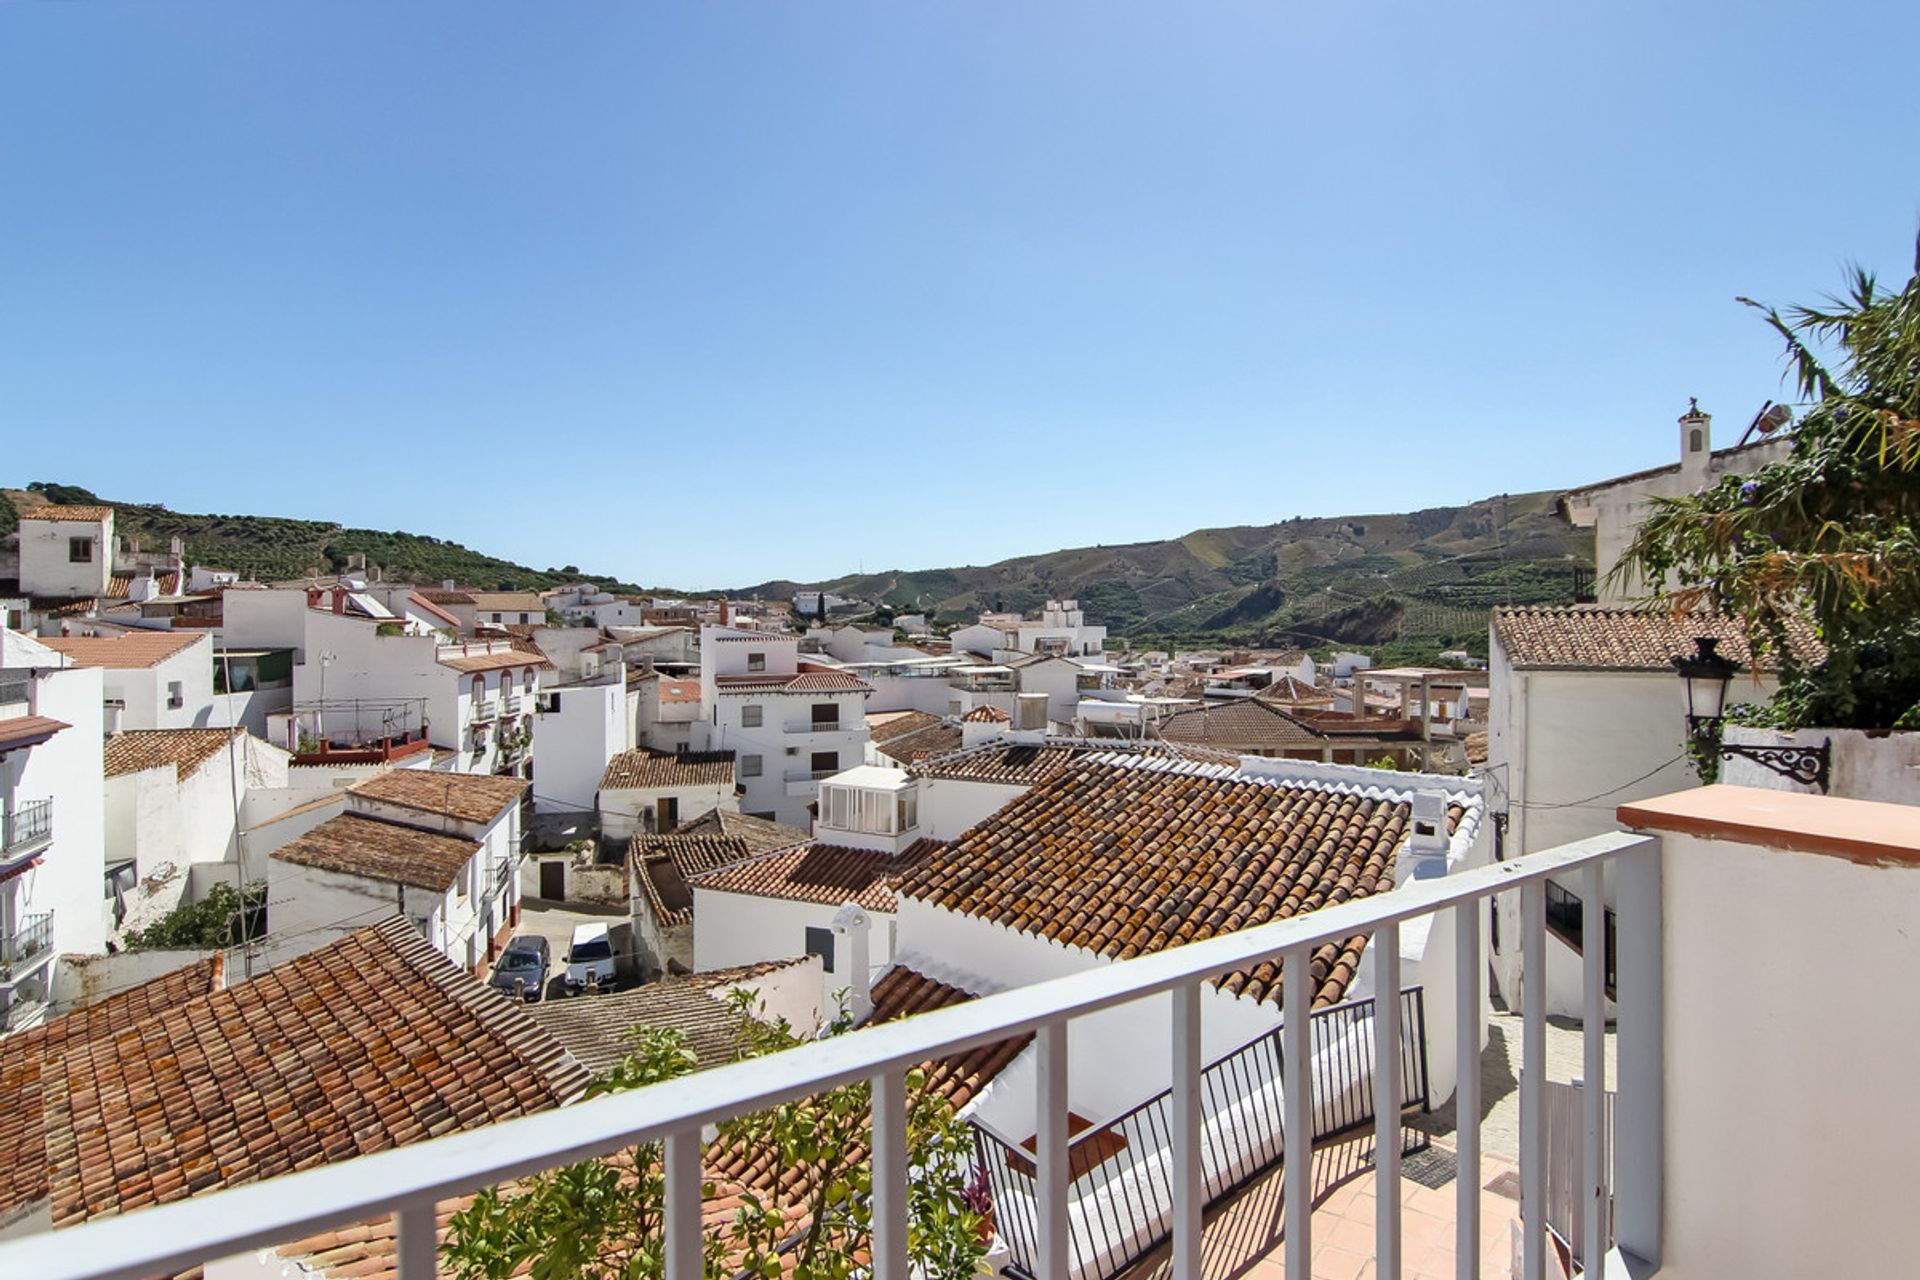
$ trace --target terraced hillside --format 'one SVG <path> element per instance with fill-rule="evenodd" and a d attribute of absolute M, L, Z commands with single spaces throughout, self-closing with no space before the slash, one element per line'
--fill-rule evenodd
<path fill-rule="evenodd" d="M 1487 610 L 1494 605 L 1572 600 L 1591 576 L 1592 534 L 1572 528 L 1556 513 L 1553 492 L 1538 492 L 1409 513 L 1292 520 L 1277 524 L 1199 530 L 1166 541 L 1069 549 L 985 566 L 851 575 L 822 583 L 766 582 L 742 590 L 782 599 L 810 587 L 958 619 L 984 609 L 1032 610 L 1049 597 L 1077 597 L 1092 620 L 1136 641 L 1215 639 L 1251 643 L 1331 643 L 1381 645 L 1393 642 L 1484 644 Z"/>

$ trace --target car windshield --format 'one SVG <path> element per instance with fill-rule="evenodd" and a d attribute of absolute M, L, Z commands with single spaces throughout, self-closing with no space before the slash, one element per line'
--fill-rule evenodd
<path fill-rule="evenodd" d="M 529 951 L 509 951 L 503 956 L 499 967 L 503 970 L 534 970 L 540 967 L 540 958 L 536 953 Z"/>
<path fill-rule="evenodd" d="M 581 962 L 607 959 L 611 957 L 611 949 L 608 941 L 601 939 L 581 943 L 572 947 L 569 959 L 574 962 Z"/>

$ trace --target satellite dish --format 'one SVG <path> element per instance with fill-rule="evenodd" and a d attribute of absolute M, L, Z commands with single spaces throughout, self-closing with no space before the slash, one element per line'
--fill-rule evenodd
<path fill-rule="evenodd" d="M 1739 442 L 1742 447 L 1757 433 L 1766 436 L 1790 424 L 1793 419 L 1793 411 L 1786 405 L 1767 401 L 1757 413 Z"/>

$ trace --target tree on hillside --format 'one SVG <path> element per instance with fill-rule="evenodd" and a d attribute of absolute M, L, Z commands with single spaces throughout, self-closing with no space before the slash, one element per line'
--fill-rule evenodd
<path fill-rule="evenodd" d="M 1915 272 L 1900 290 L 1884 291 L 1871 273 L 1855 268 L 1845 293 L 1821 306 L 1776 310 L 1747 300 L 1785 340 L 1787 369 L 1808 407 L 1792 439 L 1790 456 L 1744 478 L 1732 475 L 1690 497 L 1658 500 L 1615 569 L 1616 579 L 1660 583 L 1659 597 L 1680 611 L 1706 606 L 1740 620 L 1756 653 L 1772 654 L 1782 665 L 1781 689 L 1765 716 L 1781 727 L 1920 728 L 1920 247 L 1917 243 Z M 1786 644 L 1787 627 L 1797 619 L 1811 624 L 1827 648 L 1824 658 L 1809 662 Z"/>

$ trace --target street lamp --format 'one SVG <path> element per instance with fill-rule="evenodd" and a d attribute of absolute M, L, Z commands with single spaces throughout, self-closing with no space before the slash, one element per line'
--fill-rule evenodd
<path fill-rule="evenodd" d="M 1713 752 L 1719 759 L 1746 758 L 1771 771 L 1807 785 L 1817 785 L 1823 794 L 1829 790 L 1831 763 L 1831 739 L 1824 740 L 1818 747 L 1794 745 L 1764 746 L 1725 743 L 1722 738 L 1727 692 L 1732 677 L 1740 671 L 1740 665 L 1717 652 L 1717 637 L 1696 636 L 1694 653 L 1674 656 L 1670 661 L 1682 680 L 1686 698 L 1689 738 L 1698 753 Z"/>

